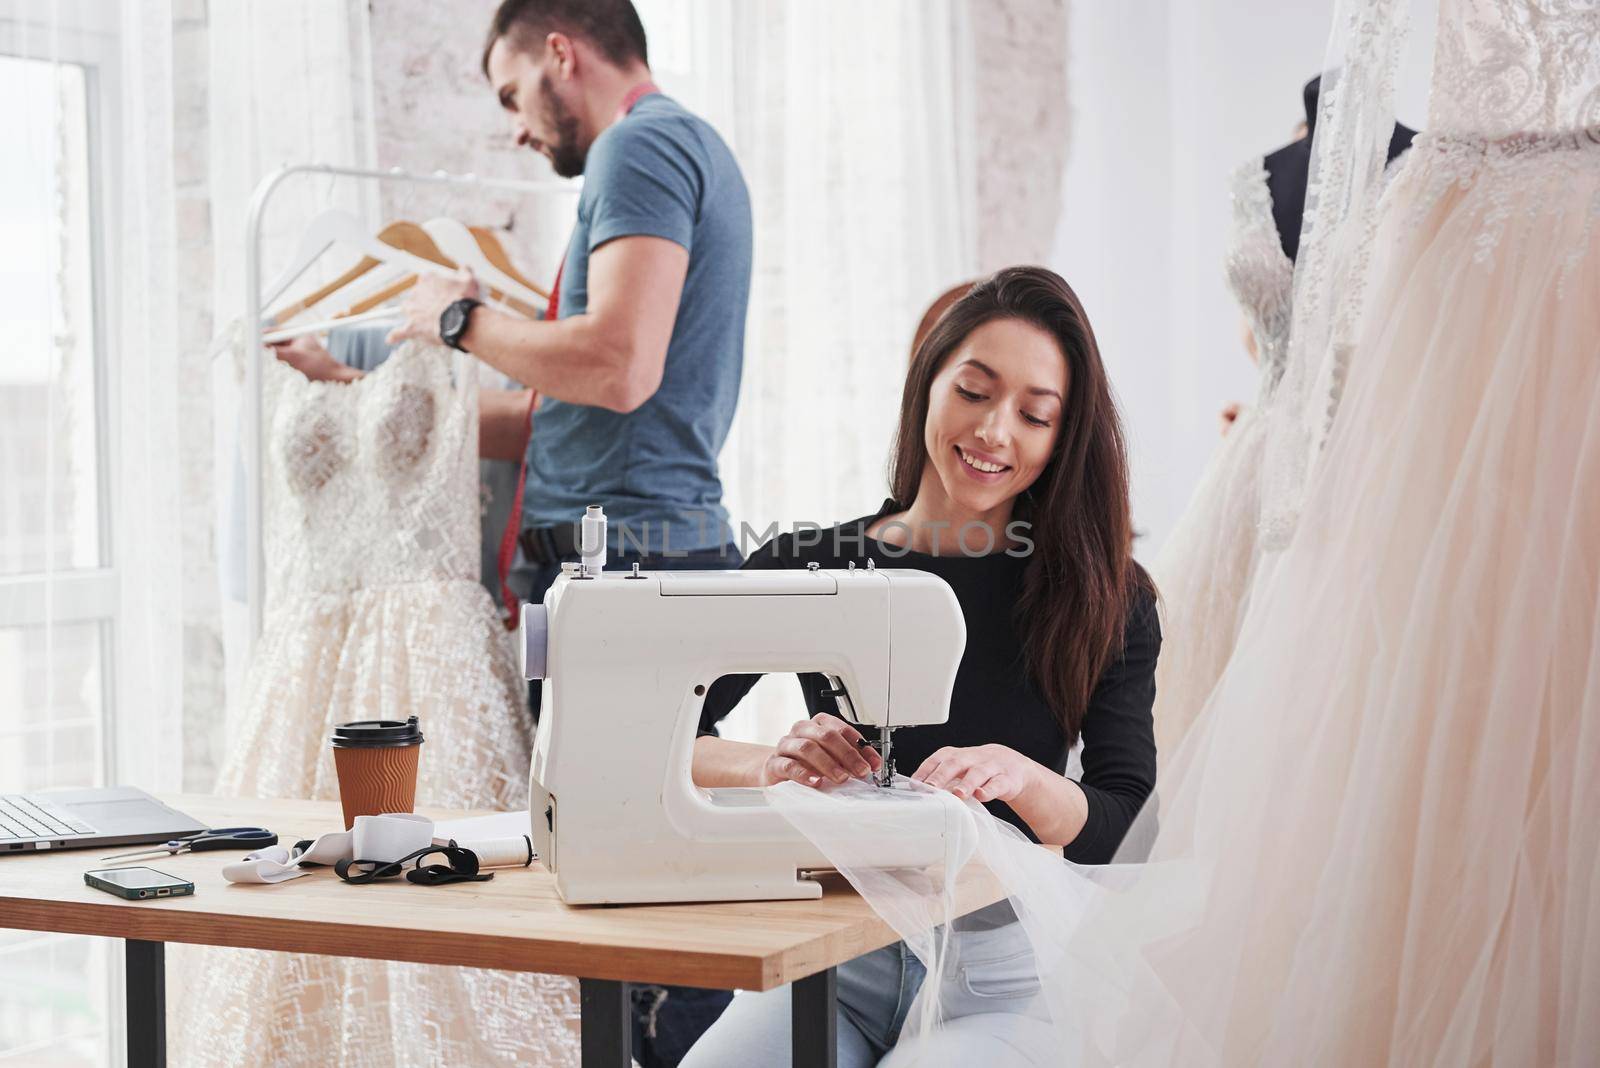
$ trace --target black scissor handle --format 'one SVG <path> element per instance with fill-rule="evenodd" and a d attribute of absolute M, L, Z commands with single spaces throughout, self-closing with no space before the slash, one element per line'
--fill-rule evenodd
<path fill-rule="evenodd" d="M 198 852 L 237 849 L 241 848 L 251 850 L 277 844 L 278 838 L 276 834 L 261 828 L 246 828 L 218 829 L 189 840 L 186 844 L 189 851 Z"/>

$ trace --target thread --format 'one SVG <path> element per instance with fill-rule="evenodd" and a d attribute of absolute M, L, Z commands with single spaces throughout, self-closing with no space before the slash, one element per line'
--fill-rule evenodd
<path fill-rule="evenodd" d="M 457 841 L 457 845 L 470 850 L 477 855 L 480 869 L 496 867 L 528 867 L 536 857 L 530 838 L 525 835 L 511 837 L 470 841 Z"/>
<path fill-rule="evenodd" d="M 584 567 L 589 574 L 597 576 L 603 571 L 606 560 L 607 521 L 602 507 L 598 505 L 589 505 L 581 521 L 579 549 Z"/>

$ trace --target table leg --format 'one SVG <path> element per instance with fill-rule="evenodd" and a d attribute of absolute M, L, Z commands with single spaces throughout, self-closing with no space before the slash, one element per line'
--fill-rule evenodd
<path fill-rule="evenodd" d="M 792 1068 L 835 1068 L 837 1048 L 837 980 L 835 968 L 828 969 L 792 983 Z"/>
<path fill-rule="evenodd" d="M 163 1068 L 166 1064 L 166 1042 L 164 942 L 127 939 L 125 943 L 125 987 L 127 1058 L 128 1068 Z"/>
<path fill-rule="evenodd" d="M 627 982 L 580 978 L 581 1068 L 630 1068 L 632 1060 L 632 1016 L 629 986 Z"/>

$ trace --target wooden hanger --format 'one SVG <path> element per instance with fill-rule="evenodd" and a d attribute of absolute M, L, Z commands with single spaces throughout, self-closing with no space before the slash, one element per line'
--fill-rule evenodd
<path fill-rule="evenodd" d="M 352 245 L 366 253 L 355 265 L 331 281 L 269 316 L 271 326 L 281 326 L 384 264 L 403 269 L 419 267 L 418 259 L 453 269 L 455 265 L 443 255 L 421 227 L 409 222 L 393 222 L 374 235 L 366 234 L 352 215 L 336 209 L 319 216 L 308 228 L 294 263 L 274 286 L 278 293 L 334 243 Z"/>
<path fill-rule="evenodd" d="M 453 218 L 441 217 L 426 221 L 422 226 L 444 253 L 470 269 L 494 299 L 500 300 L 525 318 L 538 318 L 542 314 L 536 302 L 542 295 L 528 290 L 489 261 L 466 226 Z"/>
<path fill-rule="evenodd" d="M 423 226 L 408 222 L 397 222 L 385 228 L 381 235 L 388 242 L 391 238 L 410 254 L 439 264 L 453 270 L 464 263 L 443 252 L 433 237 Z M 410 273 L 359 299 L 348 308 L 340 318 L 365 314 L 409 290 L 417 283 L 420 274 Z M 526 318 L 540 318 L 540 309 L 525 301 L 518 300 L 493 285 L 485 285 L 484 294 L 486 301 L 504 310 L 511 311 Z"/>
<path fill-rule="evenodd" d="M 263 290 L 263 304 L 275 301 L 330 248 L 336 245 L 363 254 L 363 258 L 339 278 L 272 316 L 273 322 L 280 324 L 380 265 L 416 269 L 427 266 L 427 262 L 383 241 L 351 213 L 340 209 L 329 209 L 314 217 L 306 228 L 289 267 Z"/>
<path fill-rule="evenodd" d="M 544 299 L 549 300 L 551 296 L 549 291 L 526 278 L 515 266 L 507 254 L 494 231 L 485 227 L 472 226 L 469 230 L 486 259 L 502 272 Z"/>
<path fill-rule="evenodd" d="M 354 266 L 327 284 L 273 313 L 267 317 L 272 326 L 281 326 L 300 314 L 310 309 L 335 292 L 353 282 L 380 265 L 380 261 L 368 256 L 363 256 Z"/>
<path fill-rule="evenodd" d="M 453 270 L 459 265 L 444 255 L 433 240 L 420 225 L 405 221 L 397 221 L 386 226 L 377 236 L 384 243 L 413 256 Z M 415 285 L 420 275 L 413 273 L 359 301 L 346 310 L 345 316 L 360 314 L 382 305 Z"/>

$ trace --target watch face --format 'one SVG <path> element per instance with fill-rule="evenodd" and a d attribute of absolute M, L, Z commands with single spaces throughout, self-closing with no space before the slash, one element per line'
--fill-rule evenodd
<path fill-rule="evenodd" d="M 465 309 L 458 303 L 454 303 L 447 307 L 442 318 L 441 333 L 443 340 L 452 343 L 458 339 L 463 327 L 465 318 Z"/>

